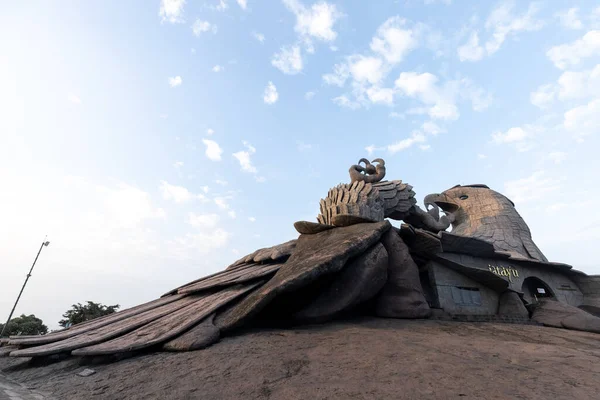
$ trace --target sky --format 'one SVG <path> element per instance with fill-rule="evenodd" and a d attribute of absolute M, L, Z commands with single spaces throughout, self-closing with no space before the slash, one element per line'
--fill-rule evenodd
<path fill-rule="evenodd" d="M 222 269 L 245 254 L 295 238 L 294 221 L 317 219 L 318 203 L 332 186 L 349 181 L 348 168 L 362 157 L 385 158 L 388 178 L 411 183 L 419 199 L 459 184 L 483 183 L 511 198 L 531 229 L 534 240 L 551 261 L 565 262 L 589 274 L 600 274 L 595 248 L 600 237 L 600 217 L 594 199 L 600 195 L 597 179 L 600 165 L 600 7 L 596 1 L 480 2 L 462 0 L 346 1 L 255 0 L 55 1 L 3 2 L 0 18 L 0 245 L 0 316 L 4 322 L 45 235 L 51 244 L 43 250 L 14 315 L 36 314 L 53 330 L 70 305 L 87 300 L 130 307 L 155 298 L 175 287 Z"/>

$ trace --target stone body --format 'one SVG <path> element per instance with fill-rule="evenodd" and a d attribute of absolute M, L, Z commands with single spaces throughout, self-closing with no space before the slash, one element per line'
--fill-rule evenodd
<path fill-rule="evenodd" d="M 429 204 L 434 203 L 445 211 L 451 221 L 453 234 L 463 236 L 480 239 L 492 243 L 497 251 L 541 261 L 548 261 L 532 239 L 530 229 L 515 208 L 514 203 L 503 195 L 490 189 L 484 185 L 476 185 L 462 186 L 458 185 L 439 194 L 434 194 L 426 196 L 424 201 Z"/>
<path fill-rule="evenodd" d="M 296 239 L 248 254 L 218 273 L 203 277 L 165 293 L 161 298 L 56 332 L 41 336 L 17 336 L 1 342 L 0 356 L 35 357 L 69 353 L 73 355 L 90 356 L 129 353 L 150 348 L 160 348 L 166 351 L 201 350 L 242 327 L 323 322 L 357 310 L 389 318 L 427 318 L 431 315 L 516 322 L 529 321 L 529 310 L 533 310 L 533 320 L 551 326 L 600 332 L 600 319 L 584 311 L 598 312 L 600 308 L 600 278 L 588 276 L 565 264 L 549 262 L 532 240 L 530 230 L 508 198 L 482 185 L 459 186 L 425 197 L 425 210 L 418 207 L 412 187 L 398 180 L 384 181 L 385 161 L 362 159 L 349 170 L 351 183 L 338 185 L 321 202 L 321 212 L 316 222 L 300 221 L 293 224 L 301 236 Z M 386 218 L 405 221 L 400 229 L 393 228 Z M 453 232 L 444 232 L 451 222 Z M 447 214 L 440 217 L 440 208 Z"/>
<path fill-rule="evenodd" d="M 431 312 L 430 308 L 425 298 L 419 277 L 419 272 L 417 266 L 411 257 L 408 247 L 394 230 L 390 230 L 382 239 L 382 243 L 388 253 L 389 263 L 388 278 L 381 292 L 377 298 L 375 311 L 376 315 L 383 317 L 400 318 L 426 318 L 430 316 Z"/>

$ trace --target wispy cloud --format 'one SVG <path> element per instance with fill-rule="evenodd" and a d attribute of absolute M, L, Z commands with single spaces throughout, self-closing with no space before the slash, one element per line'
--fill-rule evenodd
<path fill-rule="evenodd" d="M 213 161 L 220 161 L 223 151 L 217 142 L 213 140 L 207 139 L 202 139 L 203 142 L 206 148 L 205 149 L 205 153 L 208 158 Z"/>
<path fill-rule="evenodd" d="M 266 104 L 273 104 L 277 102 L 279 97 L 279 95 L 276 86 L 270 81 L 269 81 L 264 91 L 263 98 L 263 99 Z"/>
<path fill-rule="evenodd" d="M 192 31 L 194 35 L 198 37 L 204 33 L 209 32 L 216 34 L 218 30 L 217 26 L 216 25 L 204 20 L 198 19 L 197 18 L 192 26 Z"/>
<path fill-rule="evenodd" d="M 173 88 L 181 85 L 182 83 L 182 79 L 180 76 L 176 76 L 174 77 L 169 77 L 168 80 L 169 86 Z"/>
<path fill-rule="evenodd" d="M 164 22 L 166 21 L 170 23 L 180 23 L 184 22 L 183 14 L 184 10 L 185 0 L 161 0 L 159 11 L 159 16 L 161 17 L 161 21 Z"/>

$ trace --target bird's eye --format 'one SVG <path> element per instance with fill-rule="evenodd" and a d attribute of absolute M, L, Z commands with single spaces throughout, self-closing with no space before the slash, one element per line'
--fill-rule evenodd
<path fill-rule="evenodd" d="M 461 200 L 465 200 L 468 199 L 468 196 L 466 195 L 462 195 L 458 198 Z"/>

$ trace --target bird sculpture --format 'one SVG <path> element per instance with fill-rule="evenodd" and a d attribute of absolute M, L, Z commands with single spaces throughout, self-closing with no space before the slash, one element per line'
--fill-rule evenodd
<path fill-rule="evenodd" d="M 201 349 L 242 328 L 253 326 L 324 322 L 359 310 L 383 317 L 406 318 L 428 318 L 431 312 L 420 281 L 419 268 L 411 254 L 415 252 L 421 257 L 435 257 L 444 239 L 444 230 L 452 224 L 454 236 L 464 235 L 493 249 L 538 260 L 546 260 L 532 240 L 529 229 L 507 198 L 483 185 L 457 186 L 444 192 L 427 196 L 424 203 L 427 210 L 418 208 L 413 187 L 399 180 L 385 181 L 385 161 L 362 159 L 349 169 L 350 182 L 333 187 L 321 202 L 317 222 L 299 221 L 294 224 L 300 237 L 276 246 L 257 250 L 235 262 L 224 270 L 171 290 L 156 300 L 42 336 L 12 336 L 2 354 L 18 357 L 37 357 L 58 354 L 81 356 L 111 355 L 153 349 L 180 351 Z M 422 247 L 423 241 L 408 240 L 386 218 L 404 221 L 413 233 L 426 232 L 420 236 L 435 245 Z M 461 252 L 460 245 L 450 251 Z M 446 215 L 440 216 L 440 208 Z"/>
<path fill-rule="evenodd" d="M 547 262 L 548 260 L 533 241 L 529 227 L 517 211 L 512 201 L 505 196 L 491 189 L 485 185 L 457 185 L 441 193 L 427 195 L 423 201 L 427 204 L 434 204 L 442 209 L 451 223 L 453 234 L 481 239 L 492 243 L 497 252 L 505 252 L 513 256 Z"/>

